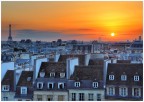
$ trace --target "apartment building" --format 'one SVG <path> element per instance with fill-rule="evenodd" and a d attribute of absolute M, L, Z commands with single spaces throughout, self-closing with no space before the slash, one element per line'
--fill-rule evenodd
<path fill-rule="evenodd" d="M 106 100 L 142 100 L 143 96 L 143 64 L 139 64 L 123 63 L 110 63 L 112 64 L 108 64 L 108 67 L 106 81 L 106 93 L 105 91 L 106 95 Z"/>
<path fill-rule="evenodd" d="M 105 93 L 103 78 L 103 66 L 101 65 L 93 65 L 91 66 L 76 66 L 73 74 L 68 82 L 69 99 L 69 101 L 103 101 L 104 99 L 104 91 Z"/>
<path fill-rule="evenodd" d="M 54 62 L 42 62 L 39 73 L 38 72 L 38 77 L 35 81 L 34 86 L 34 93 L 33 100 L 36 101 L 67 101 L 68 99 L 67 83 L 66 74 L 66 63 Z"/>

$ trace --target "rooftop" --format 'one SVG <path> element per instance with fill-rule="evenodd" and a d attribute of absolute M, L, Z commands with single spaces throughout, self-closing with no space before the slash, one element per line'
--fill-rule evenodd
<path fill-rule="evenodd" d="M 116 63 L 112 64 L 110 63 L 108 64 L 107 77 L 107 85 L 129 85 L 127 86 L 135 85 L 142 86 L 143 80 L 143 64 L 138 64 L 122 63 Z M 127 75 L 127 81 L 121 81 L 121 75 L 124 75 L 122 74 Z M 135 76 L 133 75 L 139 75 L 139 81 L 135 82 L 133 77 Z M 109 75 L 113 75 L 116 77 L 114 77 L 115 79 L 113 81 L 109 80 Z"/>
<path fill-rule="evenodd" d="M 70 78 L 70 79 L 75 80 L 99 80 L 97 81 L 103 80 L 103 65 L 92 65 L 90 66 L 75 66 L 75 69 L 73 74 Z"/>
<path fill-rule="evenodd" d="M 60 55 L 59 60 L 57 61 L 66 63 L 66 59 L 69 58 L 78 57 L 79 61 L 79 65 L 85 65 L 85 54 L 72 54 L 74 55 L 71 54 L 69 55 Z"/>
<path fill-rule="evenodd" d="M 40 72 L 45 72 L 45 77 L 48 77 L 46 78 L 50 77 L 50 73 L 53 72 L 55 73 L 55 77 L 59 77 L 59 73 L 62 72 L 66 72 L 66 63 L 60 62 L 42 62 L 38 76 L 39 74 L 38 78 L 39 76 L 40 78 Z"/>
<path fill-rule="evenodd" d="M 18 82 L 17 86 L 27 86 L 32 87 L 33 77 L 33 71 L 22 71 L 20 78 Z"/>
<path fill-rule="evenodd" d="M 131 63 L 131 60 L 117 60 L 117 63 Z"/>
<path fill-rule="evenodd" d="M 2 81 L 1 85 L 10 85 L 10 91 L 14 91 L 14 70 L 7 70 L 7 71 Z"/>

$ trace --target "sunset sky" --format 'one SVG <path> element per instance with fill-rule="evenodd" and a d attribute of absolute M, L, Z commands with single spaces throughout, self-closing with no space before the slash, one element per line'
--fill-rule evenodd
<path fill-rule="evenodd" d="M 22 2 L 24 1 L 2 1 L 1 6 L 2 16 L 1 14 L 2 25 L 1 40 L 7 40 L 8 34 L 8 28 L 9 24 L 12 24 L 12 34 L 13 40 L 18 40 L 30 38 L 34 41 L 37 40 L 49 41 L 56 40 L 60 38 L 63 40 L 73 40 L 71 39 L 87 41 L 94 40 L 101 38 L 101 40 L 106 41 L 121 41 L 132 40 L 143 34 L 143 2 L 141 1 L 104 1 L 58 1 L 47 1 L 39 2 L 34 1 L 32 2 L 28 1 Z M 115 36 L 111 36 L 111 33 L 115 33 Z"/>

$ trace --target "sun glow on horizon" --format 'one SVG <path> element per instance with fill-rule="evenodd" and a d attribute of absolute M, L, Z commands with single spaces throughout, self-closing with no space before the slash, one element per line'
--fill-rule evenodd
<path fill-rule="evenodd" d="M 112 37 L 116 35 L 115 34 L 114 32 L 112 33 L 111 34 Z"/>

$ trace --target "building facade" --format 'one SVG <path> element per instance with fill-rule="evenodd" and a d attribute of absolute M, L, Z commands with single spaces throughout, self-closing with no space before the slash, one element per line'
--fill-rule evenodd
<path fill-rule="evenodd" d="M 108 68 L 106 80 L 106 93 L 105 91 L 106 97 L 104 97 L 108 100 L 142 100 L 143 98 L 143 68 L 142 64 L 138 64 L 124 63 L 118 63 L 116 64 L 108 64 Z"/>

